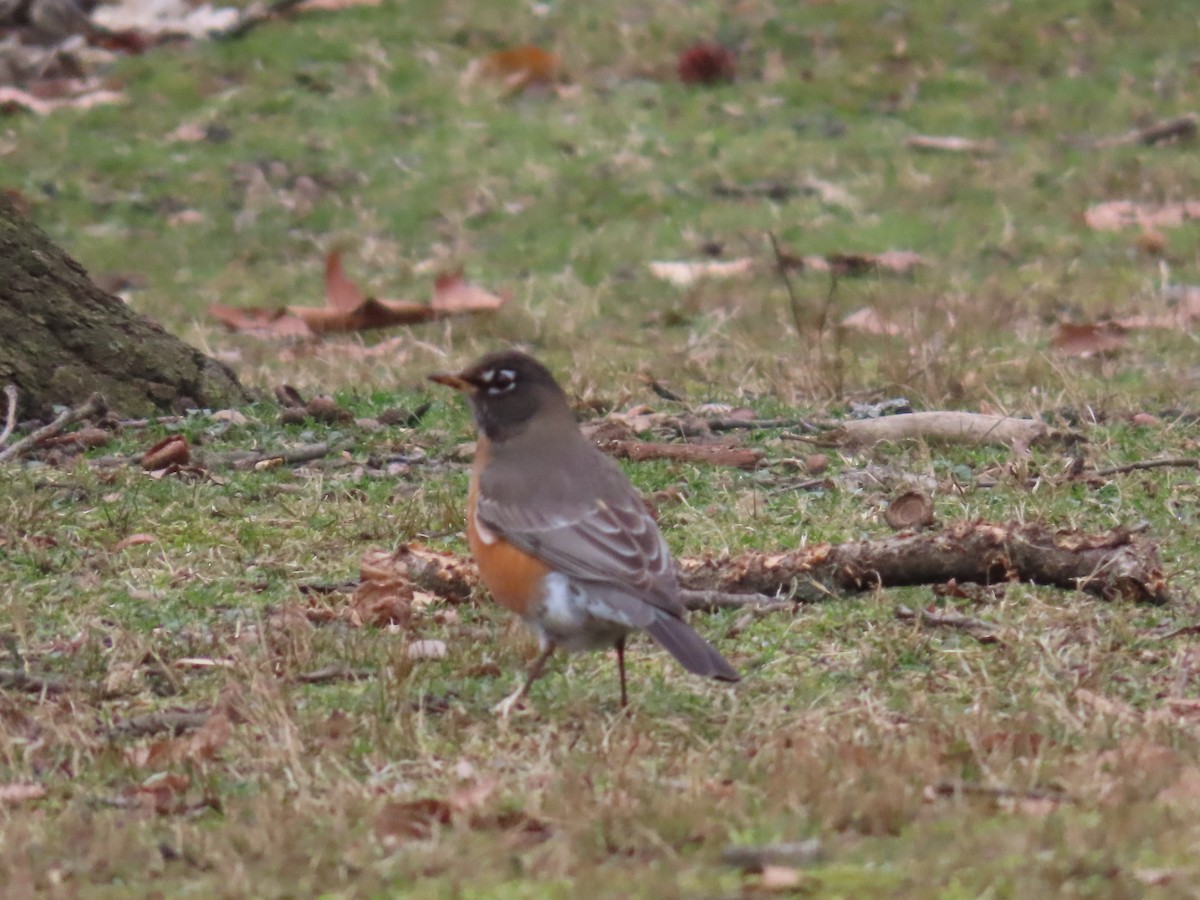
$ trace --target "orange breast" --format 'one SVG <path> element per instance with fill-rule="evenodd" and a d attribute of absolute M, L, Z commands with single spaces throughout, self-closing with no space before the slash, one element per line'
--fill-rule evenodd
<path fill-rule="evenodd" d="M 488 451 L 487 439 L 481 436 L 477 446 L 476 456 L 472 470 L 467 509 L 467 533 L 469 545 L 484 584 L 497 602 L 519 615 L 527 616 L 542 596 L 542 580 L 551 570 L 546 564 L 509 543 L 499 536 L 480 528 L 476 518 L 479 483 L 479 473 L 487 463 Z"/>

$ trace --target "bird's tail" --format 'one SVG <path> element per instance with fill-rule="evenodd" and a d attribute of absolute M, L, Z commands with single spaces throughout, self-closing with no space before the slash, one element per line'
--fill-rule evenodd
<path fill-rule="evenodd" d="M 739 681 L 741 676 L 719 652 L 708 643 L 682 619 L 663 612 L 656 616 L 653 622 L 646 627 L 646 631 L 686 669 L 694 674 L 729 682 Z"/>

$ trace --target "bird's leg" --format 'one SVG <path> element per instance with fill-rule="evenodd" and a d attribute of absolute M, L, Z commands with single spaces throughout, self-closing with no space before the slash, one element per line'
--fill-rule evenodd
<path fill-rule="evenodd" d="M 620 704 L 622 709 L 627 708 L 627 695 L 625 665 L 625 636 L 623 635 L 617 639 L 616 648 L 620 685 Z"/>
<path fill-rule="evenodd" d="M 507 718 L 515 707 L 525 698 L 531 686 L 542 674 L 548 660 L 555 650 L 555 644 L 547 642 L 539 655 L 530 666 L 523 682 L 518 689 L 495 706 L 493 711 L 502 718 Z"/>

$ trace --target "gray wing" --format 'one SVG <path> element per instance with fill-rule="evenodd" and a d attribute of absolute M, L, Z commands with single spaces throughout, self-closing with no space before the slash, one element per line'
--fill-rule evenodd
<path fill-rule="evenodd" d="M 476 515 L 484 526 L 571 578 L 591 583 L 634 626 L 644 627 L 655 618 L 656 610 L 680 617 L 684 615 L 671 555 L 661 533 L 636 490 L 613 461 L 594 450 L 598 464 L 588 470 L 587 483 L 571 480 L 568 473 L 548 472 L 526 496 L 505 496 L 502 486 L 481 483 Z"/>

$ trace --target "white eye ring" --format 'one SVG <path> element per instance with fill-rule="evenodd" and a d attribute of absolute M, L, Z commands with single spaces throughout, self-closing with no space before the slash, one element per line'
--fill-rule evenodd
<path fill-rule="evenodd" d="M 481 375 L 481 380 L 488 385 L 487 393 L 492 396 L 497 396 L 508 392 L 514 389 L 516 385 L 516 371 L 509 369 L 502 369 L 498 370 L 490 369 Z"/>

